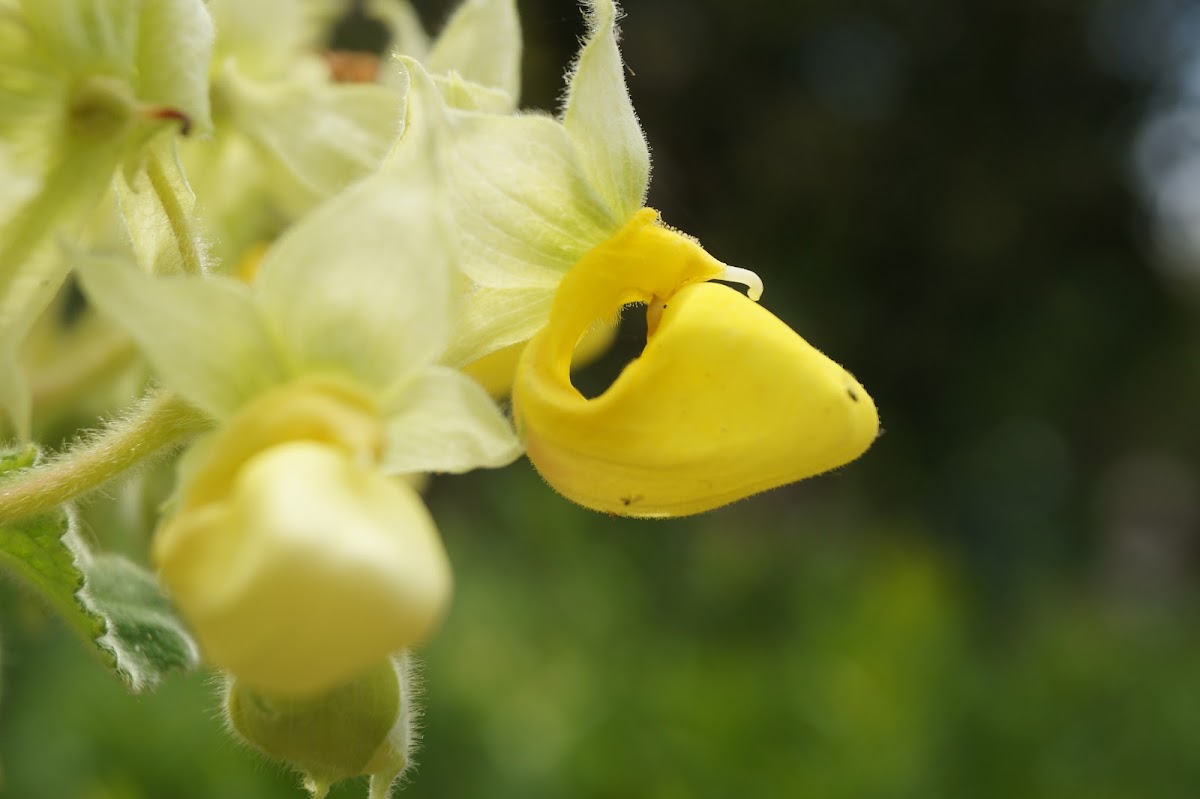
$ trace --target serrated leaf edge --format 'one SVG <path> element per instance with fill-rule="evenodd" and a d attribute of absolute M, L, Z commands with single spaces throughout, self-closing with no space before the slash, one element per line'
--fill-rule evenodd
<path fill-rule="evenodd" d="M 89 568 L 93 561 L 92 553 L 80 534 L 77 512 L 72 504 L 63 505 L 67 521 L 67 527 L 60 540 L 72 555 L 72 564 L 83 578 L 83 583 L 74 595 L 86 613 L 101 621 L 104 627 L 104 633 L 92 641 L 102 650 L 112 656 L 115 669 L 133 692 L 138 693 L 155 688 L 161 682 L 161 675 L 152 671 L 146 671 L 139 667 L 137 657 L 121 641 L 114 631 L 110 617 L 98 604 L 89 590 L 88 578 Z M 167 614 L 159 614 L 156 619 L 162 627 L 176 633 L 187 646 L 187 670 L 196 668 L 200 661 L 199 649 L 188 631 L 173 617 Z"/>

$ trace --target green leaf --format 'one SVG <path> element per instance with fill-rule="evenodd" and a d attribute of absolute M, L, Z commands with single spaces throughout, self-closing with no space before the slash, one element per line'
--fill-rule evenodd
<path fill-rule="evenodd" d="M 76 519 L 68 505 L 51 512 L 0 525 L 0 571 L 6 572 L 45 601 L 135 693 L 153 688 L 167 671 L 193 668 L 198 662 L 197 648 L 149 572 L 119 555 L 91 552 L 79 534 Z M 0 480 L 11 479 L 35 461 L 36 451 L 31 447 L 16 452 L 0 453 Z"/>
<path fill-rule="evenodd" d="M 167 671 L 193 669 L 198 663 L 197 647 L 151 573 L 124 557 L 110 553 L 98 553 L 84 566 L 85 582 L 77 600 L 93 614 L 106 622 L 105 634 L 93 642 L 103 651 L 112 655 L 116 662 L 116 670 L 134 691 L 154 687 Z"/>

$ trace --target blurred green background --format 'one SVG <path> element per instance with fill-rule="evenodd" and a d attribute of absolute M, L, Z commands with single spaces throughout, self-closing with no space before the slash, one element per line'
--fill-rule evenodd
<path fill-rule="evenodd" d="M 459 590 L 446 626 L 424 651 L 424 744 L 406 797 L 817 797 L 1054 797 L 1193 797 L 1200 794 L 1200 625 L 1196 624 L 1200 440 L 1200 276 L 1179 246 L 1165 254 L 1164 209 L 1187 231 L 1186 203 L 1165 204 L 1148 176 L 1165 180 L 1190 141 L 1178 135 L 1163 152 L 1146 144 L 1148 124 L 1183 107 L 1197 4 L 1175 0 L 790 0 L 627 0 L 623 42 L 632 94 L 656 157 L 650 202 L 722 260 L 757 271 L 766 281 L 765 305 L 854 373 L 874 395 L 887 433 L 862 460 L 834 473 L 692 519 L 658 522 L 613 519 L 574 507 L 545 487 L 527 464 L 435 482 L 429 498 L 455 564 Z M 0 795 L 17 799 L 102 799 L 300 796 L 293 777 L 242 749 L 223 733 L 214 690 L 203 675 L 173 679 L 152 696 L 132 698 L 36 608 L 0 586 L 3 680 L 0 696 Z M 582 26 L 570 0 L 519 0 L 527 37 L 525 106 L 552 110 Z M 615 353 L 581 379 L 598 384 L 638 350 L 636 323 L 628 325 Z M 447 4 L 422 7 L 435 28 Z M 335 796 L 364 796 L 360 783 Z M 103 501 L 90 510 L 102 530 Z"/>

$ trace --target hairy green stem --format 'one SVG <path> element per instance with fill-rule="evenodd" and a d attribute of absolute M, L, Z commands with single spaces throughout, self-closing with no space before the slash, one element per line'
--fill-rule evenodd
<path fill-rule="evenodd" d="M 0 483 L 0 523 L 34 515 L 46 511 L 95 489 L 149 458 L 164 452 L 206 428 L 209 422 L 203 415 L 171 392 L 156 390 L 146 396 L 132 415 L 112 423 L 97 435 L 45 463 L 18 473 Z"/>
<path fill-rule="evenodd" d="M 200 235 L 196 228 L 193 217 L 181 203 L 180 199 L 158 153 L 151 153 L 148 157 L 146 163 L 147 176 L 165 214 L 180 253 L 182 269 L 186 274 L 198 274 L 202 273 L 203 255 Z"/>

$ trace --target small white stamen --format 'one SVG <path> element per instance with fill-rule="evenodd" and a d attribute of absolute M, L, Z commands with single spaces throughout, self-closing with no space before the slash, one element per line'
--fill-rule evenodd
<path fill-rule="evenodd" d="M 748 298 L 756 302 L 761 298 L 764 288 L 761 278 L 753 271 L 733 266 L 725 265 L 723 272 L 714 279 L 746 286 Z"/>

